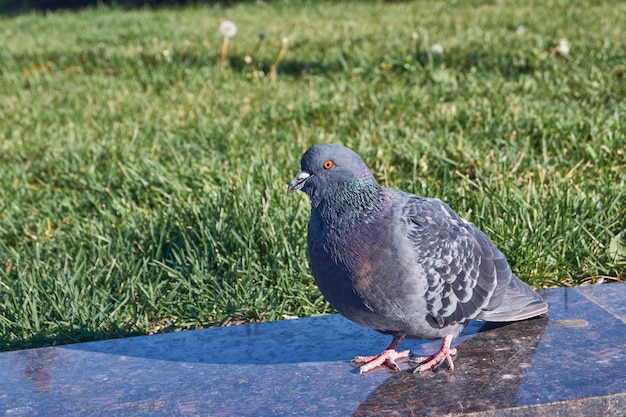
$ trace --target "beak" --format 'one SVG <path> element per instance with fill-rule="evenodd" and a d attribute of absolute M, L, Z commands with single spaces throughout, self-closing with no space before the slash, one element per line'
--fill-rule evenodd
<path fill-rule="evenodd" d="M 305 171 L 300 171 L 296 176 L 288 185 L 287 192 L 290 193 L 300 190 L 304 185 L 307 179 L 311 177 L 311 176 L 312 175 Z"/>

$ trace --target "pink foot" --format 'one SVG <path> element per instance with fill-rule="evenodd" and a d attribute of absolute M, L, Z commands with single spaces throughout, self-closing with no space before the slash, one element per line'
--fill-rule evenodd
<path fill-rule="evenodd" d="M 454 370 L 454 364 L 452 358 L 457 352 L 456 348 L 451 348 L 450 345 L 453 337 L 450 335 L 445 336 L 440 350 L 436 354 L 426 357 L 413 358 L 411 361 L 419 364 L 413 371 L 414 373 L 432 369 L 439 365 L 444 359 L 450 370 Z"/>
<path fill-rule="evenodd" d="M 394 349 L 386 349 L 383 353 L 373 356 L 357 356 L 351 361 L 358 364 L 364 363 L 360 366 L 359 373 L 363 374 L 375 368 L 384 364 L 394 371 L 399 371 L 400 369 L 395 360 L 409 357 L 410 351 L 408 350 L 398 352 Z"/>
<path fill-rule="evenodd" d="M 384 364 L 394 371 L 398 371 L 400 370 L 395 361 L 402 358 L 408 358 L 410 354 L 409 350 L 402 351 L 398 352 L 395 350 L 403 338 L 405 334 L 394 335 L 393 339 L 387 348 L 380 355 L 370 356 L 358 356 L 352 359 L 352 362 L 358 364 L 364 364 L 360 366 L 359 374 L 363 374 L 379 366 Z"/>

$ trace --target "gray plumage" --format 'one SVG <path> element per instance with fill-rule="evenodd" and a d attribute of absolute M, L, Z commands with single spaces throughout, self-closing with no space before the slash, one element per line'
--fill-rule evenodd
<path fill-rule="evenodd" d="M 308 228 L 308 245 L 311 268 L 319 289 L 335 309 L 355 323 L 395 336 L 391 346 L 378 357 L 395 348 L 402 338 L 444 338 L 444 345 L 460 332 L 471 319 L 490 321 L 513 321 L 526 319 L 545 313 L 548 307 L 541 296 L 513 274 L 505 257 L 481 230 L 460 217 L 447 205 L 438 199 L 427 198 L 380 186 L 360 157 L 349 149 L 339 145 L 322 144 L 314 146 L 302 155 L 300 172 L 288 186 L 289 193 L 300 189 L 310 197 L 311 216 Z M 444 358 L 452 368 L 451 347 L 437 362 Z M 396 369 L 394 358 L 384 357 L 386 363 Z"/>

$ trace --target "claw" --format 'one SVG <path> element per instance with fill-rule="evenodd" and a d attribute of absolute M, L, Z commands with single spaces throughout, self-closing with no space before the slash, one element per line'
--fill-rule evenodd
<path fill-rule="evenodd" d="M 381 354 L 372 356 L 357 356 L 350 361 L 355 364 L 361 364 L 359 371 L 361 375 L 375 368 L 384 364 L 393 371 L 399 371 L 400 369 L 396 362 L 397 359 L 408 358 L 410 354 L 410 350 L 405 350 L 399 352 L 395 350 L 398 345 L 405 335 L 400 334 L 399 335 L 395 335 L 391 343 Z"/>
<path fill-rule="evenodd" d="M 450 346 L 452 339 L 451 335 L 444 336 L 444 339 L 441 348 L 436 354 L 426 357 L 413 358 L 411 361 L 419 364 L 413 371 L 413 373 L 421 372 L 435 368 L 445 360 L 450 370 L 454 370 L 454 364 L 452 358 L 457 352 L 456 348 L 451 348 Z"/>
<path fill-rule="evenodd" d="M 371 356 L 358 356 L 352 359 L 352 362 L 356 364 L 364 364 L 360 366 L 359 373 L 363 374 L 375 368 L 384 364 L 393 371 L 401 371 L 395 360 L 403 358 L 408 358 L 410 354 L 410 350 L 401 351 L 399 352 L 394 349 L 387 349 L 379 355 Z"/>

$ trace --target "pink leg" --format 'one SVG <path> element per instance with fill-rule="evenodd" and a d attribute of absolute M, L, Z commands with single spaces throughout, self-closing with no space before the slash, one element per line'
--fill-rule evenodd
<path fill-rule="evenodd" d="M 415 373 L 435 368 L 438 365 L 445 359 L 446 362 L 451 370 L 455 369 L 453 364 L 452 356 L 456 355 L 457 350 L 450 347 L 453 336 L 451 335 L 445 336 L 440 350 L 434 355 L 427 357 L 414 358 L 412 361 L 420 364 L 412 371 Z"/>
<path fill-rule="evenodd" d="M 408 350 L 398 352 L 395 350 L 405 335 L 400 336 L 395 336 L 390 344 L 381 354 L 372 356 L 357 356 L 351 361 L 358 364 L 364 364 L 360 366 L 359 374 L 363 374 L 383 364 L 387 365 L 391 370 L 398 371 L 400 370 L 395 361 L 397 359 L 409 357 L 410 351 Z"/>

